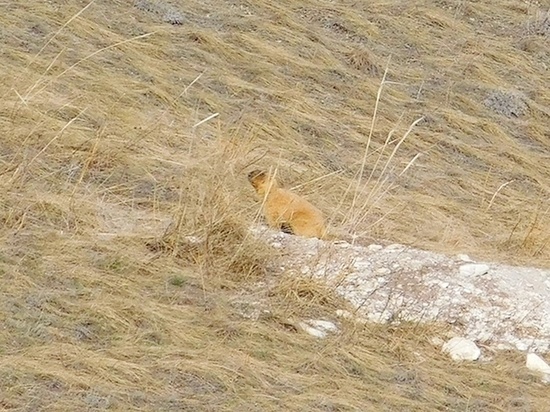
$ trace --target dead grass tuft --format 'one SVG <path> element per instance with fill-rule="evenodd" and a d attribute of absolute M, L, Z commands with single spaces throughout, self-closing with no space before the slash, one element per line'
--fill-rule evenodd
<path fill-rule="evenodd" d="M 372 76 L 378 76 L 380 73 L 380 69 L 378 64 L 372 53 L 365 48 L 360 47 L 356 47 L 344 54 L 349 65 L 357 70 L 364 72 Z"/>
<path fill-rule="evenodd" d="M 196 267 L 204 276 L 233 281 L 251 281 L 260 279 L 266 275 L 271 253 L 269 246 L 249 233 L 250 226 L 242 212 L 240 195 L 248 186 L 236 187 L 237 181 L 227 172 L 234 168 L 239 169 L 241 182 L 246 184 L 246 174 L 242 172 L 240 148 L 234 146 L 230 139 L 220 145 L 216 142 L 213 146 L 215 151 L 212 155 L 213 165 L 204 164 L 199 161 L 182 172 L 184 177 L 179 180 L 174 191 L 180 193 L 180 197 L 172 212 L 172 221 L 162 236 L 155 240 L 148 242 L 148 247 L 153 251 L 168 254 Z"/>
<path fill-rule="evenodd" d="M 527 34 L 541 36 L 546 37 L 550 37 L 550 10 L 546 11 L 537 11 L 535 15 L 526 25 L 526 30 Z"/>
<path fill-rule="evenodd" d="M 234 281 L 251 281 L 260 279 L 266 275 L 270 254 L 268 246 L 249 234 L 247 226 L 242 221 L 238 221 L 228 216 L 192 232 L 194 236 L 183 236 L 181 229 L 170 228 L 160 240 L 149 241 L 147 245 L 149 249 L 155 252 L 167 253 L 199 268 L 205 275 L 220 277 Z"/>
<path fill-rule="evenodd" d="M 271 296 L 275 297 L 281 300 L 286 307 L 295 308 L 298 312 L 310 309 L 314 307 L 323 307 L 327 309 L 332 309 L 341 308 L 346 306 L 341 298 L 337 297 L 332 289 L 325 283 L 318 279 L 304 277 L 292 272 L 287 272 L 277 279 L 275 286 L 270 291 Z"/>

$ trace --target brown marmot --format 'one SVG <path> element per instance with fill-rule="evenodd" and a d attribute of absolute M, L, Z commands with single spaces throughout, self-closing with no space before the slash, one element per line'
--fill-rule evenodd
<path fill-rule="evenodd" d="M 262 197 L 263 203 L 263 211 L 268 224 L 272 227 L 298 236 L 323 238 L 326 234 L 326 227 L 324 218 L 322 212 L 306 200 L 298 195 L 280 187 L 274 177 L 270 176 L 265 171 L 254 170 L 248 174 L 248 179 L 256 191 L 258 195 Z"/>

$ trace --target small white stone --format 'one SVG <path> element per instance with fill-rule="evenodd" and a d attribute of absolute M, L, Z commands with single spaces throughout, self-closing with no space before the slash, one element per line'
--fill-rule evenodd
<path fill-rule="evenodd" d="M 372 244 L 368 246 L 367 249 L 372 252 L 380 251 L 384 247 L 381 245 L 376 244 Z"/>
<path fill-rule="evenodd" d="M 311 326 L 317 329 L 322 330 L 329 332 L 337 332 L 338 330 L 337 326 L 332 322 L 324 320 L 309 320 L 308 323 Z"/>
<path fill-rule="evenodd" d="M 315 337 L 320 339 L 325 338 L 327 334 L 325 331 L 309 326 L 307 323 L 303 322 L 299 322 L 299 324 L 300 328 L 309 334 Z"/>
<path fill-rule="evenodd" d="M 450 354 L 451 358 L 456 361 L 465 360 L 475 361 L 480 357 L 481 351 L 474 342 L 468 339 L 461 337 L 454 337 L 442 346 L 442 351 Z"/>
<path fill-rule="evenodd" d="M 526 357 L 526 367 L 531 370 L 537 372 L 548 374 L 550 374 L 550 365 L 543 359 L 535 353 L 529 353 Z"/>
<path fill-rule="evenodd" d="M 315 337 L 320 338 L 325 338 L 328 332 L 337 332 L 338 330 L 337 326 L 333 322 L 322 320 L 315 320 L 311 319 L 304 322 L 299 322 L 298 324 L 300 328 L 309 334 Z"/>
<path fill-rule="evenodd" d="M 280 249 L 282 246 L 283 245 L 279 242 L 273 242 L 272 241 L 271 246 L 277 249 Z"/>
<path fill-rule="evenodd" d="M 489 266 L 484 264 L 479 264 L 469 263 L 467 264 L 461 265 L 459 270 L 461 275 L 468 276 L 473 276 L 471 277 L 479 276 L 485 274 L 490 270 Z"/>
<path fill-rule="evenodd" d="M 528 353 L 526 359 L 526 367 L 531 370 L 542 375 L 542 383 L 550 383 L 550 365 L 543 359 L 537 355 L 533 353 Z"/>
<path fill-rule="evenodd" d="M 473 262 L 473 260 L 466 254 L 458 254 L 457 257 L 460 260 L 464 262 Z"/>

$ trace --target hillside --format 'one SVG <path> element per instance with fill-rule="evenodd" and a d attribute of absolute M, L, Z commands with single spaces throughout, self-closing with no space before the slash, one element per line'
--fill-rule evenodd
<path fill-rule="evenodd" d="M 522 354 L 499 352 L 491 363 L 453 364 L 429 342 L 445 325 L 341 325 L 341 334 L 320 341 L 298 332 L 289 319 L 334 316 L 334 310 L 346 306 L 325 285 L 287 273 L 276 277 L 268 269 L 278 251 L 249 235 L 250 226 L 259 222 L 258 203 L 245 175 L 252 167 L 275 170 L 282 182 L 315 203 L 330 217 L 331 227 L 363 244 L 379 239 L 443 253 L 468 253 L 475 258 L 550 268 L 550 3 L 546 1 L 457 2 L 432 0 L 351 2 L 309 1 L 132 1 L 22 1 L 0 2 L 0 237 L 0 410 L 51 410 L 384 411 L 547 411 L 548 388 L 522 368 Z M 257 320 L 243 318 L 241 304 L 261 296 L 267 312 Z"/>

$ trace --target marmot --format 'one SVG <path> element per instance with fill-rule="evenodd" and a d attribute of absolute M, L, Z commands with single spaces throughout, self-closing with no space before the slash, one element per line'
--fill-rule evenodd
<path fill-rule="evenodd" d="M 298 195 L 279 187 L 277 182 L 274 177 L 270 176 L 265 171 L 254 170 L 248 174 L 248 179 L 257 192 L 257 194 L 263 198 L 263 211 L 268 224 L 272 227 L 290 234 L 306 237 L 312 237 L 323 238 L 326 234 L 326 227 L 324 218 L 322 212 L 309 202 Z"/>

